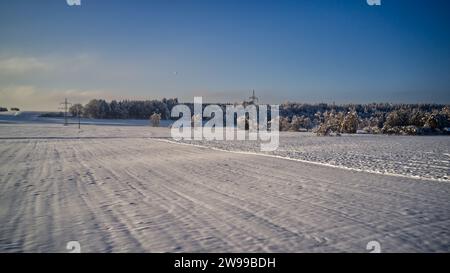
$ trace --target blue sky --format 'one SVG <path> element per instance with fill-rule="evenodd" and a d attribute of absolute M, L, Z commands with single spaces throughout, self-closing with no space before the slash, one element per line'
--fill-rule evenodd
<path fill-rule="evenodd" d="M 247 98 L 254 88 L 265 103 L 279 103 L 284 101 L 354 103 L 377 102 L 411 103 L 422 102 L 450 103 L 450 0 L 382 0 L 382 6 L 368 6 L 365 0 L 299 0 L 295 1 L 273 0 L 178 0 L 126 0 L 82 0 L 81 7 L 69 7 L 64 0 L 0 0 L 0 105 L 24 107 L 33 110 L 52 110 L 65 95 L 73 101 L 85 102 L 93 98 L 119 99 L 124 98 L 135 99 L 177 97 L 184 101 L 191 101 L 195 95 L 202 95 L 205 101 L 235 102 Z"/>

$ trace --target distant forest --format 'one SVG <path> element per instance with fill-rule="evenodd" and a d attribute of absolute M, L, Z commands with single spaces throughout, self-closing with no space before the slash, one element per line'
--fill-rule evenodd
<path fill-rule="evenodd" d="M 280 131 L 313 131 L 320 135 L 325 135 L 345 133 L 365 133 L 404 134 L 416 135 L 421 134 L 434 134 L 438 133 L 447 134 L 450 126 L 450 106 L 437 104 L 391 104 L 387 103 L 353 104 L 338 105 L 322 103 L 318 104 L 311 104 L 287 102 L 280 105 Z M 85 105 L 75 104 L 70 109 L 71 116 L 81 116 L 86 118 L 107 119 L 148 119 L 155 113 L 160 115 L 162 119 L 169 119 L 172 108 L 179 103 L 178 98 L 170 99 L 137 101 L 125 100 L 108 102 L 101 99 L 92 100 Z M 219 104 L 224 110 L 226 104 Z M 192 109 L 194 104 L 187 104 Z"/>
<path fill-rule="evenodd" d="M 76 104 L 69 108 L 72 115 L 77 117 L 79 112 L 82 117 L 101 119 L 149 119 L 152 114 L 156 113 L 161 114 L 161 119 L 170 119 L 170 112 L 174 106 L 178 104 L 178 99 L 149 100 L 141 101 L 136 101 L 128 100 L 118 101 L 114 100 L 110 102 L 100 99 L 95 99 L 86 104 L 87 105 Z"/>
<path fill-rule="evenodd" d="M 4 107 L 1 107 L 0 105 L 0 112 L 8 112 L 8 108 Z M 17 112 L 21 110 L 18 108 L 12 107 L 14 108 L 10 108 L 10 111 Z"/>

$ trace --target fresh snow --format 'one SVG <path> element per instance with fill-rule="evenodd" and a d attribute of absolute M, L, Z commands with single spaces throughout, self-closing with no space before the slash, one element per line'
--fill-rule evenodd
<path fill-rule="evenodd" d="M 108 126 L 84 126 L 80 132 L 75 126 L 66 127 L 52 124 L 0 124 L 0 252 L 67 252 L 66 245 L 69 241 L 80 241 L 82 252 L 367 252 L 366 245 L 371 241 L 379 241 L 383 252 L 450 252 L 450 183 L 442 181 L 449 171 L 449 139 L 444 137 L 423 137 L 345 136 L 341 138 L 323 138 L 291 133 L 281 135 L 280 154 L 268 154 L 261 156 L 254 143 L 197 143 L 202 146 L 173 144 L 168 128 Z M 372 173 L 364 170 L 384 169 L 402 175 L 395 176 Z M 328 166 L 334 160 L 336 166 L 356 166 L 360 171 Z M 303 161 L 287 160 L 281 157 L 301 158 Z M 410 168 L 412 178 L 401 170 Z M 284 154 L 288 150 L 303 156 Z M 221 151 L 217 148 L 224 148 L 235 152 Z"/>
<path fill-rule="evenodd" d="M 300 161 L 306 161 L 328 166 L 361 171 L 439 181 L 449 181 L 450 173 L 450 136 L 399 136 L 377 135 L 346 135 L 339 137 L 318 137 L 311 133 L 298 133 L 280 132 L 280 146 L 275 152 L 268 152 L 263 154 Z M 249 141 L 201 141 L 185 140 L 181 142 L 223 150 L 238 152 L 260 153 L 260 143 Z"/>

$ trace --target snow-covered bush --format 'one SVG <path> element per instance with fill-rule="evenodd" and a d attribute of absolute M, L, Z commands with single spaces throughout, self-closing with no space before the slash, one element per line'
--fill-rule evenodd
<path fill-rule="evenodd" d="M 150 117 L 150 120 L 153 127 L 159 127 L 161 119 L 161 114 L 157 113 L 153 113 Z"/>
<path fill-rule="evenodd" d="M 195 114 L 197 115 L 193 115 L 191 118 L 191 126 L 194 127 L 194 124 L 201 124 L 203 119 L 202 120 L 202 115 L 200 114 Z"/>

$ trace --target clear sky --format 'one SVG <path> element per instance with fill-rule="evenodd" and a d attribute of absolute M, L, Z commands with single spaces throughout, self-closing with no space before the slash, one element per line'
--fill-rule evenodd
<path fill-rule="evenodd" d="M 81 7 L 68 6 L 65 0 L 0 0 L 0 106 L 16 106 L 31 110 L 54 110 L 65 96 L 75 102 L 85 102 L 93 98 L 119 99 L 126 98 L 135 99 L 177 97 L 184 101 L 192 101 L 194 95 L 202 95 L 205 101 L 232 102 L 246 100 L 253 88 L 265 103 L 279 103 L 284 101 L 353 103 L 380 102 L 409 103 L 424 102 L 450 103 L 450 0 L 382 0 L 382 6 L 369 6 L 365 0 L 206 0 L 82 0 Z"/>

